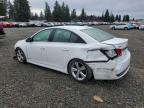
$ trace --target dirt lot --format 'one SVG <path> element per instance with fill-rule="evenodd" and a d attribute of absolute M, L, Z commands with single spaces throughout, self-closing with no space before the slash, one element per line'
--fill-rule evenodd
<path fill-rule="evenodd" d="M 9 28 L 5 29 L 7 34 L 5 39 L 0 41 L 0 108 L 144 108 L 144 31 L 134 30 L 125 31 L 117 30 L 115 31 L 109 30 L 108 26 L 97 26 L 100 28 L 113 34 L 118 37 L 129 38 L 129 48 L 132 54 L 131 66 L 130 70 L 126 76 L 119 80 L 113 81 L 97 81 L 93 80 L 88 82 L 89 83 L 82 84 L 75 81 L 68 75 L 63 74 L 55 71 L 30 64 L 19 64 L 16 60 L 12 60 L 14 55 L 13 52 L 14 48 L 13 47 L 16 42 L 17 41 L 31 35 L 31 34 L 43 28 Z M 102 103 L 96 103 L 93 99 L 94 94 L 99 96 L 105 101 Z"/>

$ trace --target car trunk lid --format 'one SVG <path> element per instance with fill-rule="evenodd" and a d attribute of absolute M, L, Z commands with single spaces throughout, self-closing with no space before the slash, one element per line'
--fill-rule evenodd
<path fill-rule="evenodd" d="M 128 39 L 120 38 L 115 38 L 101 42 L 104 44 L 111 45 L 115 48 L 117 48 L 122 49 L 122 50 L 127 48 L 128 44 Z"/>

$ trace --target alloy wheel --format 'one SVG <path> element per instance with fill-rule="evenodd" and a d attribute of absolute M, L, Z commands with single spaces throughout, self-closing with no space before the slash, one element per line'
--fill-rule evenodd
<path fill-rule="evenodd" d="M 17 60 L 21 63 L 25 60 L 23 52 L 21 50 L 17 50 L 16 57 L 17 55 Z"/>
<path fill-rule="evenodd" d="M 81 81 L 85 79 L 87 75 L 87 69 L 85 65 L 83 63 L 79 62 L 74 62 L 71 67 L 71 71 L 72 75 L 76 80 Z"/>

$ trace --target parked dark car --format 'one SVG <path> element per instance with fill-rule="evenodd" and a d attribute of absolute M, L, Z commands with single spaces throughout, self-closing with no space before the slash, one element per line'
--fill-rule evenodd
<path fill-rule="evenodd" d="M 5 34 L 4 30 L 2 26 L 0 26 L 0 39 L 3 39 L 5 35 Z"/>

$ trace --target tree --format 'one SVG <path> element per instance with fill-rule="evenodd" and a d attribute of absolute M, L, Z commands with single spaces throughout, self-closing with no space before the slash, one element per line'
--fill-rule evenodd
<path fill-rule="evenodd" d="M 30 17 L 30 9 L 29 2 L 26 0 L 14 0 L 14 4 L 15 14 L 15 20 L 17 21 L 21 21 L 25 22 L 29 21 Z"/>
<path fill-rule="evenodd" d="M 63 16 L 62 15 L 62 11 L 61 7 L 58 2 L 57 0 L 54 5 L 54 9 L 52 14 L 54 22 L 55 21 L 57 21 L 61 22 L 62 21 L 62 17 L 65 17 Z"/>
<path fill-rule="evenodd" d="M 64 5 L 66 4 L 63 2 L 61 8 L 61 21 L 65 22 L 66 20 L 66 22 L 70 21 L 70 14 L 68 5 Z"/>
<path fill-rule="evenodd" d="M 109 15 L 109 20 L 110 22 L 114 22 L 115 20 L 115 18 L 112 12 L 110 16 Z"/>
<path fill-rule="evenodd" d="M 123 17 L 123 21 L 126 21 L 126 16 L 124 15 Z"/>
<path fill-rule="evenodd" d="M 61 8 L 61 14 L 62 18 L 61 16 L 62 19 L 60 20 L 65 21 L 66 19 L 66 10 L 65 3 L 63 1 Z"/>
<path fill-rule="evenodd" d="M 83 8 L 81 12 L 80 19 L 80 21 L 85 21 L 86 19 L 86 14 L 84 8 Z"/>
<path fill-rule="evenodd" d="M 110 21 L 110 17 L 108 9 L 107 9 L 105 13 L 105 16 L 104 21 L 109 22 Z"/>
<path fill-rule="evenodd" d="M 0 16 L 6 16 L 7 10 L 7 0 L 0 0 Z"/>
<path fill-rule="evenodd" d="M 106 20 L 105 19 L 105 15 L 103 11 L 101 18 L 102 21 Z"/>
<path fill-rule="evenodd" d="M 34 19 L 36 20 L 40 19 L 39 18 L 38 14 L 36 13 L 35 12 Z"/>
<path fill-rule="evenodd" d="M 71 20 L 76 20 L 77 16 L 76 14 L 76 10 L 74 8 L 71 13 Z"/>
<path fill-rule="evenodd" d="M 126 15 L 126 21 L 129 21 L 130 19 L 129 15 Z"/>
<path fill-rule="evenodd" d="M 31 12 L 30 14 L 30 18 L 31 20 L 35 20 L 34 14 Z"/>
<path fill-rule="evenodd" d="M 30 17 L 31 15 L 30 19 L 33 20 L 41 20 L 40 16 L 36 13 L 31 13 Z"/>
<path fill-rule="evenodd" d="M 118 18 L 118 22 L 122 21 L 121 20 L 121 15 L 119 15 Z"/>
<path fill-rule="evenodd" d="M 15 18 L 15 13 L 13 3 L 12 5 L 10 1 L 9 4 L 9 12 L 8 10 L 9 18 L 12 20 L 16 19 Z"/>
<path fill-rule="evenodd" d="M 51 21 L 52 19 L 51 11 L 49 6 L 47 2 L 45 2 L 45 12 L 44 10 L 45 14 L 45 17 L 46 21 Z"/>
<path fill-rule="evenodd" d="M 65 16 L 65 20 L 66 22 L 70 21 L 70 14 L 68 5 L 66 5 L 65 10 L 65 14 L 64 18 Z"/>
<path fill-rule="evenodd" d="M 43 20 L 44 20 L 44 15 L 42 11 L 40 13 L 40 18 L 38 19 Z"/>
<path fill-rule="evenodd" d="M 119 20 L 119 16 L 117 15 L 116 14 L 115 20 L 118 21 Z"/>
<path fill-rule="evenodd" d="M 123 21 L 129 21 L 130 18 L 129 15 L 124 15 L 123 17 Z"/>

